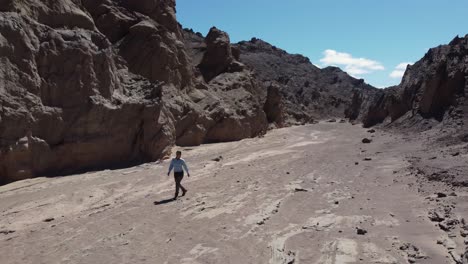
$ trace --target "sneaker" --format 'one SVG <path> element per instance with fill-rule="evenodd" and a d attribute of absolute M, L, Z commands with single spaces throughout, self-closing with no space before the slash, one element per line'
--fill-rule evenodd
<path fill-rule="evenodd" d="M 188 190 L 183 190 L 182 195 L 182 196 L 186 196 L 184 195 L 186 194 Z"/>

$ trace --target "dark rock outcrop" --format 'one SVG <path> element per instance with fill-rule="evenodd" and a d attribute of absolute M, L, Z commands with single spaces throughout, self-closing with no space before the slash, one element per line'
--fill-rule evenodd
<path fill-rule="evenodd" d="M 363 80 L 355 79 L 336 67 L 329 67 L 322 69 L 315 66 L 305 57 L 301 55 L 293 55 L 286 52 L 259 39 L 254 38 L 249 41 L 245 41 L 235 44 L 234 47 L 240 50 L 240 61 L 254 70 L 257 79 L 265 88 L 275 84 L 279 91 L 283 99 L 284 113 L 283 119 L 284 124 L 298 124 L 310 122 L 316 119 L 324 119 L 336 117 L 345 117 L 345 114 L 352 105 L 352 95 L 354 91 L 371 91 L 378 90 L 369 85 L 365 84 Z"/>
<path fill-rule="evenodd" d="M 434 119 L 452 126 L 457 124 L 461 128 L 466 121 L 468 110 L 468 104 L 466 98 L 468 90 L 468 35 L 463 38 L 456 37 L 450 44 L 430 49 L 422 59 L 413 65 L 408 67 L 400 85 L 383 90 L 375 94 L 357 93 L 354 108 L 361 111 L 359 115 L 367 127 L 386 121 L 392 123 L 398 120 L 397 124 L 410 123 L 414 126 L 423 123 L 425 119 Z M 425 126 L 419 125 L 423 130 Z"/>
<path fill-rule="evenodd" d="M 214 77 L 226 72 L 238 72 L 243 70 L 243 65 L 239 62 L 236 59 L 233 55 L 230 40 L 228 34 L 214 27 L 210 29 L 210 30 L 205 40 L 206 46 L 206 51 L 203 56 L 202 60 L 198 66 L 204 78 L 207 82 L 211 81 Z M 237 50 L 236 55 L 238 59 L 239 53 Z"/>

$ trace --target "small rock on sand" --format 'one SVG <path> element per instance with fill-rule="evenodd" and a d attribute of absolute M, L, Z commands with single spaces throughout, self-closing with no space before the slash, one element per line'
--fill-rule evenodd
<path fill-rule="evenodd" d="M 213 161 L 220 162 L 223 158 L 224 157 L 221 156 L 217 157 L 211 160 Z"/>
<path fill-rule="evenodd" d="M 445 217 L 441 214 L 435 211 L 430 211 L 429 214 L 429 219 L 434 222 L 441 222 L 445 220 Z"/>
<path fill-rule="evenodd" d="M 308 192 L 308 190 L 303 188 L 297 187 L 293 190 L 296 192 Z"/>
<path fill-rule="evenodd" d="M 356 228 L 356 231 L 358 235 L 365 235 L 369 232 L 367 230 L 360 228 Z"/>
<path fill-rule="evenodd" d="M 439 225 L 438 225 L 440 229 L 446 232 L 450 231 L 450 228 L 444 223 L 439 223 Z"/>

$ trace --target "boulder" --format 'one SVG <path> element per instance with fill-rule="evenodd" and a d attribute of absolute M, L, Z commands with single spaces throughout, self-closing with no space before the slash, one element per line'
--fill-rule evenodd
<path fill-rule="evenodd" d="M 241 63 L 236 60 L 232 53 L 233 48 L 232 48 L 230 43 L 230 39 L 227 33 L 220 30 L 215 27 L 212 27 L 209 32 L 205 39 L 207 49 L 200 64 L 198 66 L 205 80 L 205 81 L 209 82 L 215 77 L 225 72 L 236 72 L 241 71 L 245 68 Z M 239 57 L 239 52 L 237 49 L 235 52 L 237 57 Z"/>

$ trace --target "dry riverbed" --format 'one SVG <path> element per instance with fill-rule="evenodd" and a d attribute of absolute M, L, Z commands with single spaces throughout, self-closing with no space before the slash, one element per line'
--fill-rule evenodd
<path fill-rule="evenodd" d="M 467 230 L 463 218 L 468 219 L 468 193 L 464 187 L 453 187 L 437 182 L 431 182 L 418 174 L 413 165 L 414 153 L 424 153 L 424 143 L 417 139 L 409 141 L 401 136 L 380 131 L 371 133 L 357 125 L 345 123 L 321 123 L 313 125 L 274 130 L 264 137 L 229 143 L 213 144 L 190 148 L 181 148 L 193 175 L 182 182 L 189 190 L 186 196 L 176 201 L 167 200 L 173 196 L 173 179 L 166 176 L 168 161 L 146 164 L 122 170 L 109 170 L 58 178 L 40 178 L 22 181 L 0 187 L 0 263 L 198 263 L 269 263 L 273 264 L 300 263 L 435 263 L 462 263 L 461 256 L 465 251 Z M 361 142 L 364 137 L 372 140 L 368 145 Z"/>

